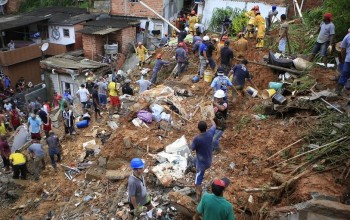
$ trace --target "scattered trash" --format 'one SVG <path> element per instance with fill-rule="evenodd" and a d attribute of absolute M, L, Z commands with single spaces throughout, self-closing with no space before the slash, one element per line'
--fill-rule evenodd
<path fill-rule="evenodd" d="M 149 112 L 144 110 L 140 110 L 137 114 L 137 117 L 141 120 L 146 123 L 151 123 L 152 121 L 152 113 Z"/>
<path fill-rule="evenodd" d="M 235 166 L 235 163 L 233 162 L 231 162 L 230 165 L 229 165 L 232 170 L 234 170 Z"/>
<path fill-rule="evenodd" d="M 255 97 L 257 96 L 258 92 L 257 90 L 252 87 L 248 86 L 245 90 L 250 96 Z"/>
<path fill-rule="evenodd" d="M 91 200 L 92 198 L 93 200 L 93 197 L 89 195 L 87 197 L 86 195 L 83 199 L 84 202 L 87 202 Z"/>
<path fill-rule="evenodd" d="M 109 127 L 113 130 L 116 130 L 118 127 L 117 123 L 113 121 L 110 121 L 107 123 Z"/>
<path fill-rule="evenodd" d="M 267 118 L 267 116 L 265 115 L 260 114 L 256 115 L 252 114 L 254 115 L 252 115 L 254 119 L 259 120 L 266 120 Z"/>

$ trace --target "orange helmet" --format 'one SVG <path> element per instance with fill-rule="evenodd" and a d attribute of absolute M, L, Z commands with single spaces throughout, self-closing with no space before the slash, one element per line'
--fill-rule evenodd
<path fill-rule="evenodd" d="M 331 20 L 332 20 L 332 14 L 330 13 L 326 13 L 323 15 L 324 19 Z"/>
<path fill-rule="evenodd" d="M 161 59 L 161 54 L 157 54 L 156 58 L 159 59 Z"/>
<path fill-rule="evenodd" d="M 185 43 L 181 42 L 179 43 L 178 44 L 179 47 L 183 47 L 184 45 L 183 44 Z"/>
<path fill-rule="evenodd" d="M 191 13 L 193 15 L 196 13 L 195 10 L 192 10 Z"/>

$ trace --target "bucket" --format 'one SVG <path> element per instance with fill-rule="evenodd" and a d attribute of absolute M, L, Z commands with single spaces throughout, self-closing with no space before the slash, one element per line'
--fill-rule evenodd
<path fill-rule="evenodd" d="M 253 97 L 257 96 L 258 92 L 257 90 L 249 86 L 246 88 L 246 92 Z"/>
<path fill-rule="evenodd" d="M 276 91 L 282 88 L 283 84 L 284 83 L 278 82 L 269 82 L 269 84 L 268 88 L 271 89 L 275 89 Z"/>
<path fill-rule="evenodd" d="M 213 76 L 212 72 L 209 70 L 205 70 L 204 75 L 204 81 L 210 83 L 212 82 Z"/>
<path fill-rule="evenodd" d="M 267 99 L 273 96 L 276 92 L 276 90 L 274 89 L 267 89 L 263 91 L 262 96 L 263 99 Z"/>
<path fill-rule="evenodd" d="M 287 101 L 285 97 L 279 93 L 276 93 L 272 98 L 272 102 L 275 104 L 282 104 L 286 102 Z"/>
<path fill-rule="evenodd" d="M 83 128 L 88 127 L 89 123 L 89 121 L 87 120 L 81 120 L 83 121 L 78 121 L 80 122 L 76 123 L 77 128 Z"/>

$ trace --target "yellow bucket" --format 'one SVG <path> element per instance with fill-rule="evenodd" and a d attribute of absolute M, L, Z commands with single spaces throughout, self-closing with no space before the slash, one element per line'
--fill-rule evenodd
<path fill-rule="evenodd" d="M 204 73 L 204 81 L 210 83 L 212 82 L 213 76 L 212 72 L 208 70 L 207 69 Z"/>
<path fill-rule="evenodd" d="M 267 99 L 273 96 L 276 92 L 276 90 L 274 89 L 267 89 L 263 91 L 262 96 L 263 99 Z"/>

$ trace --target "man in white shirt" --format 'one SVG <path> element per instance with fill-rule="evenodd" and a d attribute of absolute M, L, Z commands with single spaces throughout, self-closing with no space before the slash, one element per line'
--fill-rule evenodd
<path fill-rule="evenodd" d="M 87 101 L 88 103 L 90 96 L 90 95 L 89 91 L 85 88 L 85 84 L 81 84 L 81 85 L 80 89 L 76 92 L 76 96 L 77 94 L 79 98 L 82 105 L 82 109 L 85 114 L 86 111 Z"/>
<path fill-rule="evenodd" d="M 139 94 L 141 94 L 145 91 L 148 90 L 148 89 L 151 85 L 152 84 L 149 80 L 145 80 L 143 75 L 142 77 L 141 75 L 141 79 L 135 82 L 139 84 Z"/>
<path fill-rule="evenodd" d="M 4 100 L 4 109 L 9 112 L 10 111 L 12 110 L 12 104 L 6 100 Z"/>

